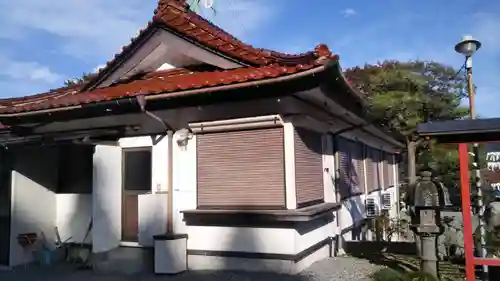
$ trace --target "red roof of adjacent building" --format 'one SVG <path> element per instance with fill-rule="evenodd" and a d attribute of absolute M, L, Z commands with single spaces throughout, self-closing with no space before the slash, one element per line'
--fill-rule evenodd
<path fill-rule="evenodd" d="M 140 95 L 150 95 L 162 93 L 184 92 L 189 90 L 206 88 L 208 90 L 221 85 L 239 84 L 247 82 L 286 76 L 324 65 L 325 59 L 336 59 L 325 44 L 320 44 L 312 51 L 303 54 L 293 55 L 257 48 L 245 44 L 226 32 L 190 10 L 185 0 L 159 0 L 158 7 L 155 11 L 153 18 L 146 29 L 142 30 L 137 38 L 139 38 L 152 28 L 159 26 L 166 28 L 214 51 L 244 63 L 250 66 L 228 70 L 211 72 L 201 71 L 189 71 L 185 69 L 177 69 L 152 73 L 138 80 L 97 89 L 85 88 L 93 82 L 62 88 L 40 94 L 25 97 L 0 100 L 0 113 L 6 114 L 41 110 L 85 104 Z M 96 80 L 114 65 L 120 63 L 131 50 L 136 41 L 132 40 L 130 45 L 123 47 L 122 52 L 118 54 L 96 76 Z"/>

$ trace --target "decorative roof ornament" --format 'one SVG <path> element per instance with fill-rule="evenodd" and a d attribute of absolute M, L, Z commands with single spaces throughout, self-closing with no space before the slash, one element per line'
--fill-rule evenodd
<path fill-rule="evenodd" d="M 212 10 L 214 13 L 215 15 L 216 11 L 214 7 L 215 0 L 191 0 L 191 2 L 189 5 L 190 9 L 194 12 L 198 12 L 200 4 L 200 2 L 202 3 L 204 8 Z"/>

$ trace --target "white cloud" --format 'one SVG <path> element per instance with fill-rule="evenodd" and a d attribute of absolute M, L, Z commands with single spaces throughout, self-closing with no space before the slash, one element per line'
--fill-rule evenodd
<path fill-rule="evenodd" d="M 8 79 L 19 80 L 30 80 L 25 82 L 29 82 L 54 83 L 58 81 L 62 80 L 63 76 L 59 74 L 54 72 L 47 67 L 35 62 L 14 61 L 4 58 L 0 58 L 0 65 L 3 65 L 0 69 L 0 77 L 3 76 Z"/>
<path fill-rule="evenodd" d="M 59 50 L 65 53 L 87 61 L 108 60 L 116 53 L 120 52 L 121 47 L 129 43 L 130 38 L 152 18 L 157 1 L 129 0 L 71 0 L 61 1 L 20 0 L 16 1 L 0 1 L 0 26 L 7 32 L 2 31 L 0 37 L 8 37 L 12 39 L 28 38 L 31 31 L 42 31 L 48 35 L 52 35 L 51 40 L 58 39 L 60 43 Z M 274 7 L 266 0 L 225 0 L 216 7 L 217 14 L 205 9 L 200 11 L 201 14 L 238 37 L 244 37 L 266 24 L 275 12 Z"/>
<path fill-rule="evenodd" d="M 156 0 L 147 1 L 141 0 L 77 0 L 55 1 L 29 0 L 5 1 L 0 0 L 0 39 L 7 39 L 0 49 L 0 96 L 17 96 L 46 91 L 49 87 L 54 88 L 60 86 L 67 76 L 56 73 L 49 67 L 39 63 L 28 54 L 16 54 L 17 48 L 12 48 L 9 42 L 14 42 L 13 46 L 34 46 L 33 35 L 37 41 L 36 56 L 51 56 L 59 59 L 59 63 L 69 58 L 72 63 L 81 59 L 81 65 L 92 65 L 112 59 L 114 54 L 121 52 L 121 47 L 130 43 L 130 38 L 137 35 L 137 31 L 143 28 L 152 17 L 157 4 Z M 202 15 L 244 41 L 268 24 L 279 9 L 266 0 L 225 0 L 216 2 L 216 15 L 205 9 L 199 11 Z M 23 61 L 6 60 L 11 57 L 10 53 L 15 57 L 25 58 Z M 88 69 L 72 69 L 74 73 L 88 71 Z M 96 71 L 104 65 L 98 65 L 94 70 Z"/>
<path fill-rule="evenodd" d="M 2 66 L 0 69 L 0 98 L 12 97 L 43 92 L 47 91 L 50 88 L 55 88 L 61 85 L 65 77 L 59 73 L 55 72 L 47 66 L 42 65 L 39 63 L 31 61 L 17 61 L 0 56 L 0 65 Z"/>
<path fill-rule="evenodd" d="M 129 40 L 135 31 L 142 26 L 151 18 L 156 2 L 136 0 L 74 0 L 60 1 L 21 0 L 17 1 L 0 1 L 0 24 L 2 30 L 13 31 L 2 36 L 6 37 L 10 34 L 12 39 L 27 38 L 32 31 L 41 31 L 48 35 L 52 35 L 51 40 L 60 39 L 60 51 L 82 58 L 94 58 L 107 59 Z"/>
<path fill-rule="evenodd" d="M 346 18 L 356 15 L 357 13 L 354 9 L 350 8 L 347 8 L 345 9 L 340 12 L 342 16 L 343 15 Z"/>

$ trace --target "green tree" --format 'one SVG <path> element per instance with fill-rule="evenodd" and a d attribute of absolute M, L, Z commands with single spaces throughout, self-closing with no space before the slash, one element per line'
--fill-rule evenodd
<path fill-rule="evenodd" d="M 69 79 L 64 82 L 64 85 L 67 86 L 72 86 L 77 84 L 81 84 L 82 83 L 87 82 L 92 78 L 92 74 L 90 73 L 83 73 L 81 77 L 77 78 Z"/>
<path fill-rule="evenodd" d="M 415 133 L 416 126 L 423 122 L 439 120 L 450 120 L 462 118 L 468 114 L 468 109 L 461 106 L 461 101 L 466 95 L 466 81 L 464 76 L 458 75 L 456 69 L 436 62 L 416 61 L 401 62 L 397 61 L 385 61 L 377 64 L 366 64 L 365 66 L 352 68 L 345 71 L 346 77 L 366 94 L 370 105 L 370 110 L 374 117 L 381 120 L 382 125 L 390 130 L 401 132 L 405 138 L 407 149 L 407 175 L 410 187 L 415 183 L 417 170 L 426 167 L 432 168 L 442 174 L 447 174 L 450 168 L 456 169 L 457 154 L 456 147 L 437 145 L 433 144 L 429 146 L 418 140 Z"/>

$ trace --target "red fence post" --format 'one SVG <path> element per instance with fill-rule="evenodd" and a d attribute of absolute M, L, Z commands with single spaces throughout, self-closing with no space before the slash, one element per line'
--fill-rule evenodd
<path fill-rule="evenodd" d="M 470 188 L 468 154 L 468 149 L 466 143 L 459 143 L 459 159 L 460 173 L 461 191 L 462 211 L 464 226 L 464 243 L 465 251 L 466 273 L 466 281 L 475 281 L 474 245 L 472 225 L 471 205 L 470 194 Z"/>

